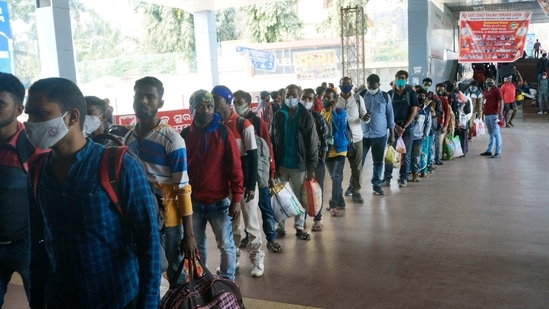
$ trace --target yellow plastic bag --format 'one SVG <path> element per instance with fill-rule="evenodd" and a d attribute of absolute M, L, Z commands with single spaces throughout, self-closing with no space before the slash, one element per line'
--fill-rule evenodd
<path fill-rule="evenodd" d="M 385 160 L 385 163 L 390 164 L 394 164 L 398 163 L 398 155 L 395 149 L 392 145 L 388 145 L 387 149 L 384 160 Z"/>

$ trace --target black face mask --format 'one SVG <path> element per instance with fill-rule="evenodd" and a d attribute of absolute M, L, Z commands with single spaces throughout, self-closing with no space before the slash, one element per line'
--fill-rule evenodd
<path fill-rule="evenodd" d="M 332 104 L 332 103 L 326 100 L 323 100 L 322 103 L 323 107 L 327 108 L 333 105 Z"/>
<path fill-rule="evenodd" d="M 440 95 L 445 95 L 445 91 L 437 91 L 437 94 Z"/>
<path fill-rule="evenodd" d="M 211 122 L 213 120 L 214 116 L 214 114 L 212 113 L 206 114 L 208 113 L 202 113 L 196 112 L 194 116 L 194 121 L 200 126 L 204 126 Z"/>

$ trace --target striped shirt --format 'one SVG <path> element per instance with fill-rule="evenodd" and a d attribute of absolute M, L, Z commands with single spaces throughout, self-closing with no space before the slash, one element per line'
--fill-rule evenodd
<path fill-rule="evenodd" d="M 140 141 L 137 136 L 135 129 L 129 132 L 126 139 L 126 143 L 129 147 L 130 151 L 137 155 L 143 164 L 149 181 L 154 187 L 160 189 L 162 193 L 166 227 L 170 227 L 177 226 L 181 221 L 181 217 L 175 200 L 178 192 L 190 184 L 187 172 L 187 155 L 185 142 L 181 136 L 170 126 L 161 122 Z"/>

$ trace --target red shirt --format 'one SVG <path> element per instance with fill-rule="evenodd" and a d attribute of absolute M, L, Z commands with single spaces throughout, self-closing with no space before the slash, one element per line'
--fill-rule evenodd
<path fill-rule="evenodd" d="M 485 100 L 484 109 L 484 114 L 487 115 L 499 115 L 501 112 L 501 106 L 498 106 L 500 101 L 503 100 L 503 96 L 501 90 L 497 87 L 492 87 L 494 88 L 486 89 L 483 94 Z"/>
<path fill-rule="evenodd" d="M 515 102 L 516 98 L 516 90 L 515 86 L 511 83 L 510 83 L 505 82 L 501 87 L 501 91 L 503 95 L 504 104 L 510 104 Z"/>

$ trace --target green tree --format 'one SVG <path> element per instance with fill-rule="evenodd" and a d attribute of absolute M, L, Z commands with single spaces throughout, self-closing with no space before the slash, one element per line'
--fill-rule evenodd
<path fill-rule="evenodd" d="M 240 31 L 238 30 L 237 23 L 238 19 L 237 15 L 237 11 L 233 8 L 226 8 L 228 9 L 218 10 L 216 14 L 216 21 L 217 35 L 219 42 L 223 41 L 236 40 L 240 38 Z"/>
<path fill-rule="evenodd" d="M 341 34 L 340 17 L 340 13 L 341 7 L 365 7 L 369 0 L 338 0 L 332 1 L 328 11 L 328 15 L 326 19 L 319 24 L 318 28 L 319 32 L 324 33 L 328 37 L 339 37 Z M 366 23 L 367 18 L 366 10 L 364 10 L 364 17 Z M 367 28 L 365 23 L 365 31 Z"/>
<path fill-rule="evenodd" d="M 289 40 L 296 40 L 300 38 L 301 32 L 303 25 L 296 13 L 296 6 L 297 0 L 283 0 L 270 2 L 263 4 L 250 5 L 243 8 L 247 15 L 246 23 L 249 39 L 254 42 L 263 43 L 268 43 Z"/>

